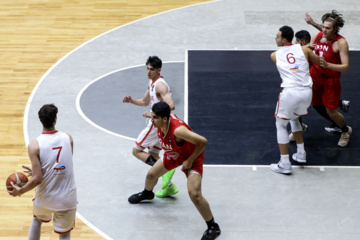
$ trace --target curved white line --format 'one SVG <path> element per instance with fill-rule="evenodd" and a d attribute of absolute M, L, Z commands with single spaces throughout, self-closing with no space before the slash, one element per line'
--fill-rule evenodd
<path fill-rule="evenodd" d="M 116 133 L 106 129 L 98 125 L 89 119 L 83 112 L 80 105 L 80 100 L 82 95 L 87 88 L 96 82 L 104 78 L 105 77 L 117 72 L 118 72 L 133 68 L 144 66 L 144 64 L 140 64 L 142 65 L 135 65 L 133 66 L 120 69 L 107 73 L 97 78 L 86 85 L 84 86 L 78 94 L 76 98 L 76 108 L 81 117 L 87 122 L 91 125 L 99 129 L 100 130 L 112 135 L 133 141 L 137 140 L 136 139 L 119 134 Z M 183 63 L 183 61 L 170 61 L 166 62 L 163 62 L 163 64 L 172 63 Z"/>

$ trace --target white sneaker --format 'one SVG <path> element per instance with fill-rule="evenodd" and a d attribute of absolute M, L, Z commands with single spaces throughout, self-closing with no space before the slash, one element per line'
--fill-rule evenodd
<path fill-rule="evenodd" d="M 277 173 L 287 174 L 291 174 L 292 170 L 291 163 L 285 164 L 281 162 L 281 161 L 280 159 L 279 163 L 271 164 L 270 166 L 271 170 Z"/>
<path fill-rule="evenodd" d="M 329 132 L 330 133 L 342 133 L 342 130 L 338 127 L 332 125 L 328 127 L 325 127 L 325 131 Z"/>
<path fill-rule="evenodd" d="M 293 134 L 291 130 L 289 132 L 289 141 L 295 141 L 294 135 Z M 302 123 L 302 129 L 303 133 L 307 131 L 306 130 L 308 129 L 308 126 L 306 124 Z"/>
<path fill-rule="evenodd" d="M 297 162 L 302 163 L 306 163 L 306 152 L 302 153 L 295 153 L 292 155 L 292 159 Z"/>
<path fill-rule="evenodd" d="M 341 147 L 345 147 L 349 144 L 350 136 L 352 132 L 352 129 L 349 125 L 348 128 L 349 129 L 348 132 L 344 133 L 341 134 L 341 137 L 338 143 L 339 146 Z"/>

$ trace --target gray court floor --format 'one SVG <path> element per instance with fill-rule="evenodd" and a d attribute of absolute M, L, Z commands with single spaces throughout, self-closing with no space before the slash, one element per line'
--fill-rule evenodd
<path fill-rule="evenodd" d="M 281 25 L 290 25 L 296 30 L 304 29 L 316 34 L 316 30 L 304 23 L 304 13 L 309 12 L 318 22 L 323 13 L 336 9 L 344 14 L 346 23 L 340 33 L 346 37 L 352 50 L 360 50 L 359 34 L 360 8 L 357 1 L 347 0 L 335 2 L 331 1 L 265 1 L 222 0 L 179 9 L 161 14 L 125 25 L 103 34 L 76 49 L 63 58 L 44 75 L 30 97 L 25 114 L 24 131 L 26 142 L 42 132 L 37 116 L 38 109 L 45 103 L 55 103 L 59 108 L 57 129 L 71 133 L 75 142 L 74 160 L 78 190 L 78 215 L 107 239 L 200 239 L 206 226 L 187 195 L 185 177 L 181 171 L 176 172 L 173 181 L 181 191 L 173 198 L 156 199 L 150 204 L 131 205 L 126 201 L 130 195 L 143 189 L 145 177 L 148 167 L 131 155 L 133 140 L 146 123 L 140 114 L 147 109 L 126 105 L 121 102 L 124 93 L 141 98 L 145 92 L 147 79 L 144 63 L 149 55 L 159 55 L 164 62 L 163 75 L 170 84 L 176 97 L 177 115 L 186 116 L 184 77 L 186 49 L 253 49 L 276 50 L 275 35 Z M 268 166 L 204 166 L 203 192 L 210 204 L 216 220 L 222 228 L 220 239 L 312 239 L 322 239 L 331 240 L 360 238 L 359 224 L 360 172 L 359 168 L 301 167 L 295 168 L 292 176 L 285 176 L 272 173 Z M 112 83 L 112 95 L 102 94 L 101 89 Z M 97 97 L 85 101 L 82 97 L 91 92 Z M 87 112 L 82 109 L 88 103 Z M 351 63 L 352 68 L 358 63 Z"/>

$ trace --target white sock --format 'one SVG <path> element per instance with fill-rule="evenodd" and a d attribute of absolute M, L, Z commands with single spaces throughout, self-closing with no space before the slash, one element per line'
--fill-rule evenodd
<path fill-rule="evenodd" d="M 285 164 L 289 164 L 290 162 L 288 153 L 287 155 L 281 155 L 281 163 Z"/>
<path fill-rule="evenodd" d="M 297 144 L 297 152 L 300 153 L 304 153 L 305 151 L 304 147 L 304 143 L 300 143 L 302 144 Z"/>
<path fill-rule="evenodd" d="M 28 239 L 31 240 L 39 240 L 40 238 L 41 232 L 41 228 L 42 222 L 38 219 L 34 217 L 33 219 L 29 230 L 29 234 Z"/>

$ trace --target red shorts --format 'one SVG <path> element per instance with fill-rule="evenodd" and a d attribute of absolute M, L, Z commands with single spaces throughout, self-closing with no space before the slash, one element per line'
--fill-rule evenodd
<path fill-rule="evenodd" d="M 313 88 L 312 86 L 313 92 L 312 105 L 315 106 L 323 106 L 329 109 L 337 109 L 339 105 L 340 95 L 341 89 L 340 78 L 330 77 L 328 78 L 320 78 L 314 79 L 313 77 Z"/>
<path fill-rule="evenodd" d="M 202 177 L 203 173 L 203 167 L 204 153 L 203 153 L 197 157 L 194 161 L 192 167 L 188 170 L 184 171 L 183 171 L 186 175 L 188 178 L 188 174 L 190 170 L 194 171 L 195 171 L 201 175 Z M 167 156 L 165 152 L 163 159 L 163 164 L 166 169 L 169 170 L 175 169 L 177 167 L 182 165 L 184 161 L 183 159 L 179 159 L 175 160 L 168 157 Z"/>

